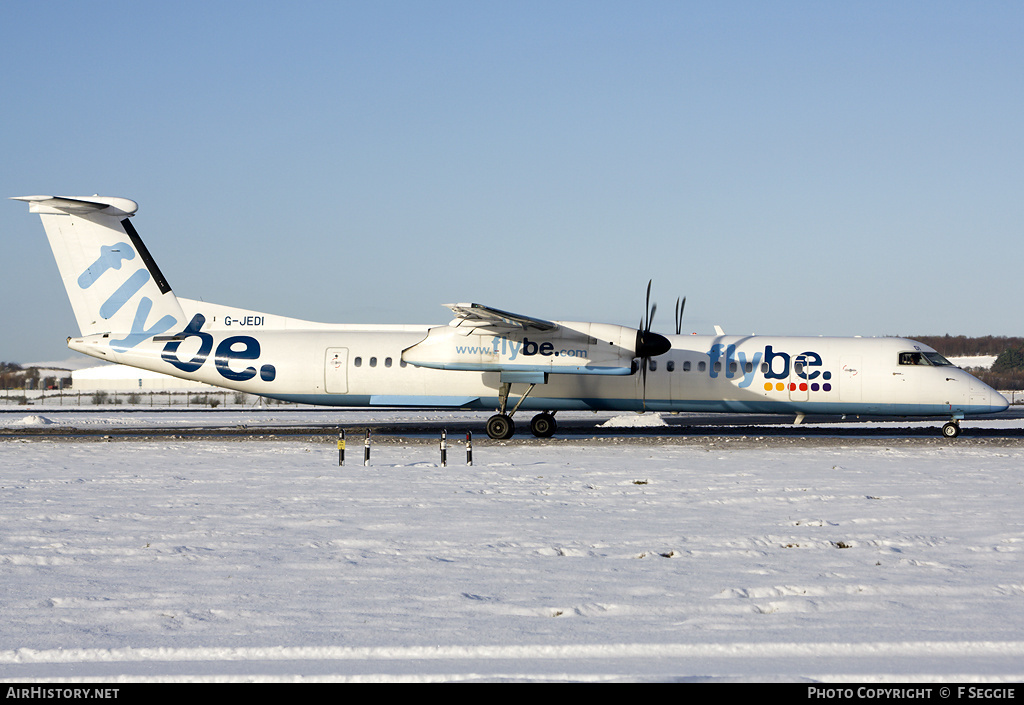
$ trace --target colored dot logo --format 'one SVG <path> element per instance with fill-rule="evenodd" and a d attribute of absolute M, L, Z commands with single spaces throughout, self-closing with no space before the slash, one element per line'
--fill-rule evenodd
<path fill-rule="evenodd" d="M 812 383 L 800 382 L 802 383 L 790 383 L 787 391 L 794 392 L 798 391 L 803 392 L 811 391 L 812 392 L 828 392 L 832 391 L 832 385 L 828 382 L 820 384 L 816 382 Z M 787 390 L 787 384 L 780 382 L 777 383 L 767 382 L 764 385 L 764 391 L 773 391 L 783 392 Z M 827 372 L 823 374 L 823 378 L 829 379 L 831 374 Z"/>

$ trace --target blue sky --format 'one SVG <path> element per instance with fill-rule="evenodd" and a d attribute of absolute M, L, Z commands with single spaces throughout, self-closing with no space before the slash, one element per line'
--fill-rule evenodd
<path fill-rule="evenodd" d="M 0 194 L 109 195 L 139 201 L 136 225 L 177 294 L 316 321 L 444 323 L 444 302 L 475 301 L 541 318 L 637 324 L 649 278 L 660 306 L 654 328 L 671 333 L 675 297 L 688 296 L 686 331 L 818 335 L 1021 334 L 1017 265 L 1024 260 L 1024 5 L 1016 2 L 430 2 L 4 2 L 0 38 L 3 71 Z M 1 201 L 0 220 L 4 257 L 0 287 L 0 359 L 26 362 L 69 358 L 63 339 L 78 332 L 38 219 L 21 202 Z"/>

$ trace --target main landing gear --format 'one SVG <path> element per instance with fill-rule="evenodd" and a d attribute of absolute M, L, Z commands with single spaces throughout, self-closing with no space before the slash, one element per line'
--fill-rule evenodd
<path fill-rule="evenodd" d="M 507 402 L 511 385 L 503 382 L 499 391 L 500 408 L 498 413 L 490 417 L 486 424 L 486 430 L 489 437 L 496 440 L 503 440 L 511 438 L 515 432 L 515 425 L 512 419 L 522 402 L 534 388 L 536 384 L 531 384 L 527 390 L 518 401 L 511 412 L 506 413 Z M 555 434 L 557 426 L 553 412 L 544 412 L 535 415 L 530 423 L 530 430 L 537 438 L 549 438 Z"/>
<path fill-rule="evenodd" d="M 505 440 L 511 438 L 515 432 L 515 425 L 510 415 L 499 413 L 490 417 L 486 424 L 486 430 L 489 437 L 498 440 Z M 550 438 L 555 434 L 557 427 L 553 412 L 542 412 L 533 417 L 530 423 L 530 429 L 534 436 L 541 438 Z"/>
<path fill-rule="evenodd" d="M 956 438 L 960 435 L 961 431 L 958 420 L 953 420 L 943 425 L 942 430 L 943 436 L 951 439 Z"/>

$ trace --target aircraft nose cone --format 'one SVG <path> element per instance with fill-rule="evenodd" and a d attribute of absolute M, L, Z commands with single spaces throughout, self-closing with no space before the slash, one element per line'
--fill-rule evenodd
<path fill-rule="evenodd" d="M 671 343 L 666 337 L 656 333 L 648 331 L 638 331 L 636 339 L 636 357 L 646 358 L 659 356 L 667 352 L 671 349 Z"/>
<path fill-rule="evenodd" d="M 991 395 L 991 405 L 996 412 L 1005 411 L 1010 405 L 1008 400 L 999 392 L 993 389 Z"/>

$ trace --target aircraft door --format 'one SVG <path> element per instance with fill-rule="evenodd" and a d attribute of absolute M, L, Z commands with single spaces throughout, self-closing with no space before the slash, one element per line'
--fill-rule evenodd
<path fill-rule="evenodd" d="M 845 355 L 840 358 L 839 393 L 839 401 L 844 402 L 860 402 L 862 389 L 862 360 L 860 355 Z"/>
<path fill-rule="evenodd" d="M 348 348 L 327 348 L 325 358 L 325 389 L 327 393 L 338 394 L 348 393 L 347 377 L 348 359 Z"/>

